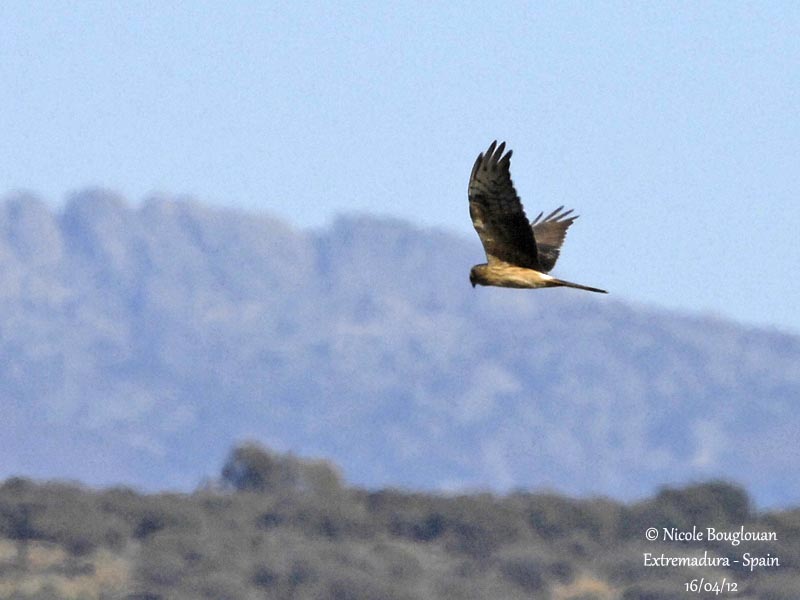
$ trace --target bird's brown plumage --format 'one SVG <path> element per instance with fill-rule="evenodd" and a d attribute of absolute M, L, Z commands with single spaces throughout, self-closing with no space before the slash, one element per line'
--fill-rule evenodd
<path fill-rule="evenodd" d="M 479 155 L 474 165 L 469 185 L 469 200 L 470 214 L 475 228 L 483 244 L 489 264 L 500 262 L 505 262 L 528 268 L 539 270 L 536 244 L 531 226 L 526 216 L 520 200 L 515 191 L 509 169 L 512 150 L 504 155 L 505 143 L 498 145 L 495 140 L 485 154 Z"/>
<path fill-rule="evenodd" d="M 565 281 L 546 275 L 554 266 L 557 260 L 568 229 L 578 216 L 561 206 L 543 218 L 542 212 L 530 223 L 527 218 L 510 176 L 511 149 L 504 154 L 506 144 L 493 141 L 485 154 L 481 153 L 476 159 L 471 174 L 468 188 L 470 215 L 486 253 L 487 264 L 474 266 L 469 277 L 473 284 L 533 288 L 542 287 L 565 286 L 605 293 L 605 291 Z"/>

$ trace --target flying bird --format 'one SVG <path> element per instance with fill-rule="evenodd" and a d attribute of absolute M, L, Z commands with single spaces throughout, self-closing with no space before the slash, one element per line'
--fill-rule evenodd
<path fill-rule="evenodd" d="M 510 176 L 511 149 L 504 154 L 505 142 L 498 145 L 494 140 L 485 153 L 479 154 L 472 169 L 468 188 L 470 216 L 486 253 L 487 262 L 473 266 L 470 272 L 470 281 L 473 287 L 477 285 L 519 288 L 535 288 L 563 286 L 601 293 L 608 293 L 604 290 L 582 285 L 559 279 L 547 274 L 555 265 L 568 228 L 578 216 L 561 206 L 543 218 L 543 212 L 529 223 Z"/>

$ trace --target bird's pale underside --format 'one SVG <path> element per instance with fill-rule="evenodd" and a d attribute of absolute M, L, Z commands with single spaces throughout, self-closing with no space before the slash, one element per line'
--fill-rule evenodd
<path fill-rule="evenodd" d="M 510 176 L 510 166 L 511 150 L 504 154 L 505 142 L 498 146 L 495 140 L 484 154 L 480 154 L 474 163 L 469 184 L 469 203 L 471 219 L 485 250 L 487 263 L 476 265 L 470 270 L 470 282 L 475 285 L 521 288 L 535 288 L 564 286 L 607 294 L 607 291 L 559 279 L 547 274 L 554 266 L 558 258 L 567 230 L 577 217 L 572 210 L 565 211 L 563 205 L 544 217 L 542 212 L 530 223 L 527 218 Z"/>

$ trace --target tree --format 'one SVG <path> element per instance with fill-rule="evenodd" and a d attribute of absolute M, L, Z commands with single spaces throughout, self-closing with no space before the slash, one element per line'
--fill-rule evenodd
<path fill-rule="evenodd" d="M 21 502 L 0 502 L 0 535 L 16 542 L 17 554 L 17 567 L 20 573 L 26 573 L 28 566 L 28 551 L 30 541 L 38 537 L 38 533 L 34 523 L 35 519 L 42 511 L 44 507 L 34 502 L 25 501 Z"/>
<path fill-rule="evenodd" d="M 265 492 L 288 491 L 317 493 L 329 493 L 339 491 L 342 485 L 341 477 L 334 466 L 326 461 L 301 459 L 290 454 L 281 455 L 254 442 L 247 442 L 234 448 L 224 466 L 222 472 L 222 481 L 224 486 L 237 491 Z"/>

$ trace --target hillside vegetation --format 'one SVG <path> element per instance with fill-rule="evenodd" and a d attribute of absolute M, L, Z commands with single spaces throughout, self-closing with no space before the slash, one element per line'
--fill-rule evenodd
<path fill-rule="evenodd" d="M 737 582 L 739 599 L 794 600 L 800 584 L 800 510 L 756 513 L 744 489 L 720 481 L 662 490 L 654 498 L 626 505 L 603 499 L 577 499 L 541 493 L 435 495 L 388 489 L 372 491 L 345 485 L 332 463 L 275 453 L 251 443 L 238 446 L 230 454 L 220 476 L 192 494 L 141 494 L 126 488 L 94 490 L 74 484 L 39 482 L 13 477 L 0 485 L 0 598 L 249 599 L 425 600 L 429 599 L 674 600 L 687 598 L 685 583 L 695 579 Z M 647 542 L 643 534 L 648 527 L 690 529 L 695 525 L 726 530 L 748 529 L 777 532 L 777 541 L 744 543 L 737 547 L 727 542 L 687 543 Z M 707 552 L 712 556 L 740 556 L 743 552 L 780 557 L 780 566 L 750 571 L 743 567 L 644 567 L 643 552 L 691 557 Z"/>

